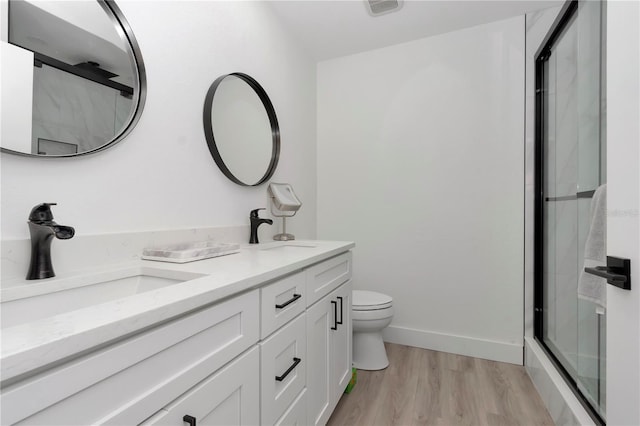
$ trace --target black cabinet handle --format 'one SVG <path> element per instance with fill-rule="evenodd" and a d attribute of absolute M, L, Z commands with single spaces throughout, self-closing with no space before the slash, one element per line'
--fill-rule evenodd
<path fill-rule="evenodd" d="M 196 426 L 196 418 L 192 416 L 188 415 L 184 415 L 186 416 L 183 416 L 183 422 L 187 423 L 190 426 Z"/>
<path fill-rule="evenodd" d="M 300 294 L 293 294 L 293 297 L 287 301 L 282 304 L 277 304 L 274 306 L 278 309 L 282 309 L 289 305 L 290 304 L 301 298 L 303 296 Z"/>
<path fill-rule="evenodd" d="M 630 259 L 619 258 L 611 256 L 607 256 L 607 266 L 588 267 L 583 270 L 588 273 L 607 279 L 607 283 L 625 290 L 631 290 L 630 263 Z"/>
<path fill-rule="evenodd" d="M 338 326 L 337 317 L 337 301 L 333 301 L 332 299 L 331 304 L 333 305 L 334 311 L 334 326 L 331 327 L 331 330 L 337 330 L 337 324 Z"/>
<path fill-rule="evenodd" d="M 283 381 L 291 372 L 301 361 L 301 359 L 300 358 L 294 357 L 293 359 L 294 363 L 280 376 L 275 376 L 276 381 Z"/>
<path fill-rule="evenodd" d="M 337 299 L 339 299 L 340 303 L 340 321 L 336 320 L 336 324 L 342 325 L 343 323 L 343 297 L 338 296 Z"/>

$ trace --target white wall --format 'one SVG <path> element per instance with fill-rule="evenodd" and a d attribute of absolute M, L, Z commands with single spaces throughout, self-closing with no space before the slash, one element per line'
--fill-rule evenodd
<path fill-rule="evenodd" d="M 386 340 L 446 351 L 522 364 L 523 322 L 524 40 L 524 17 L 519 17 L 364 53 L 321 62 L 318 66 L 318 237 L 325 239 L 347 239 L 356 241 L 354 287 L 387 293 L 394 298 L 395 316 L 385 335 Z"/>
<path fill-rule="evenodd" d="M 607 196 L 607 255 L 631 259 L 631 291 L 626 291 L 607 285 L 607 358 L 606 363 L 607 423 L 611 425 L 640 425 L 640 328 L 640 151 L 638 142 L 640 138 L 640 54 L 640 2 L 608 1 L 607 6 L 607 174 L 608 181 Z"/>
<path fill-rule="evenodd" d="M 211 83 L 222 74 L 238 71 L 247 73 L 259 81 L 269 95 L 278 115 L 282 141 L 281 159 L 273 180 L 291 183 L 305 206 L 287 225 L 299 238 L 315 238 L 316 216 L 315 99 L 315 64 L 281 27 L 267 6 L 258 2 L 156 2 L 120 0 L 118 4 L 128 21 L 140 45 L 147 72 L 147 102 L 139 124 L 123 142 L 104 152 L 80 158 L 64 159 L 44 159 L 24 158 L 3 153 L 1 157 L 2 240 L 28 238 L 27 219 L 30 209 L 39 202 L 58 202 L 53 211 L 58 223 L 75 226 L 78 235 L 150 230 L 240 225 L 247 225 L 250 208 L 268 207 L 266 187 L 248 188 L 235 185 L 219 171 L 208 151 L 203 131 L 202 112 L 205 95 Z M 279 231 L 275 225 L 261 227 L 261 237 L 265 239 Z"/>

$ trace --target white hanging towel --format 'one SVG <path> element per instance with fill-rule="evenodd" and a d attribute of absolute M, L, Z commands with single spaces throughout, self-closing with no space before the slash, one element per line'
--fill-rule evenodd
<path fill-rule="evenodd" d="M 584 254 L 584 264 L 580 274 L 578 285 L 578 298 L 592 301 L 603 308 L 606 308 L 606 279 L 585 272 L 584 267 L 593 267 L 606 265 L 606 183 L 597 188 L 593 196 L 591 203 L 591 220 L 589 232 L 586 240 Z"/>

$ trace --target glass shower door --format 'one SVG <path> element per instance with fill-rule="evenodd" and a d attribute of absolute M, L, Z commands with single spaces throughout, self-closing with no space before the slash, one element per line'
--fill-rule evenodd
<path fill-rule="evenodd" d="M 541 330 L 536 330 L 536 334 L 562 367 L 573 385 L 601 418 L 605 416 L 604 372 L 605 346 L 605 311 L 592 301 L 578 297 L 578 284 L 584 265 L 585 244 L 591 224 L 591 204 L 594 191 L 605 182 L 601 95 L 601 15 L 602 3 L 594 1 L 575 2 L 575 9 L 565 20 L 562 28 L 541 56 L 538 72 L 542 72 L 538 89 L 541 93 L 542 107 L 538 109 L 541 130 L 539 163 L 541 198 L 537 233 L 542 233 L 538 240 L 542 244 L 536 292 L 541 292 L 542 306 L 537 306 L 542 317 Z"/>

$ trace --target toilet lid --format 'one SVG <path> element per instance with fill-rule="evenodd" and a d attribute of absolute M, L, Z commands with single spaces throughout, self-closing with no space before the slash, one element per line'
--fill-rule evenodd
<path fill-rule="evenodd" d="M 352 295 L 352 306 L 353 310 L 377 310 L 391 307 L 393 298 L 388 295 L 371 291 L 357 290 L 353 290 Z"/>

